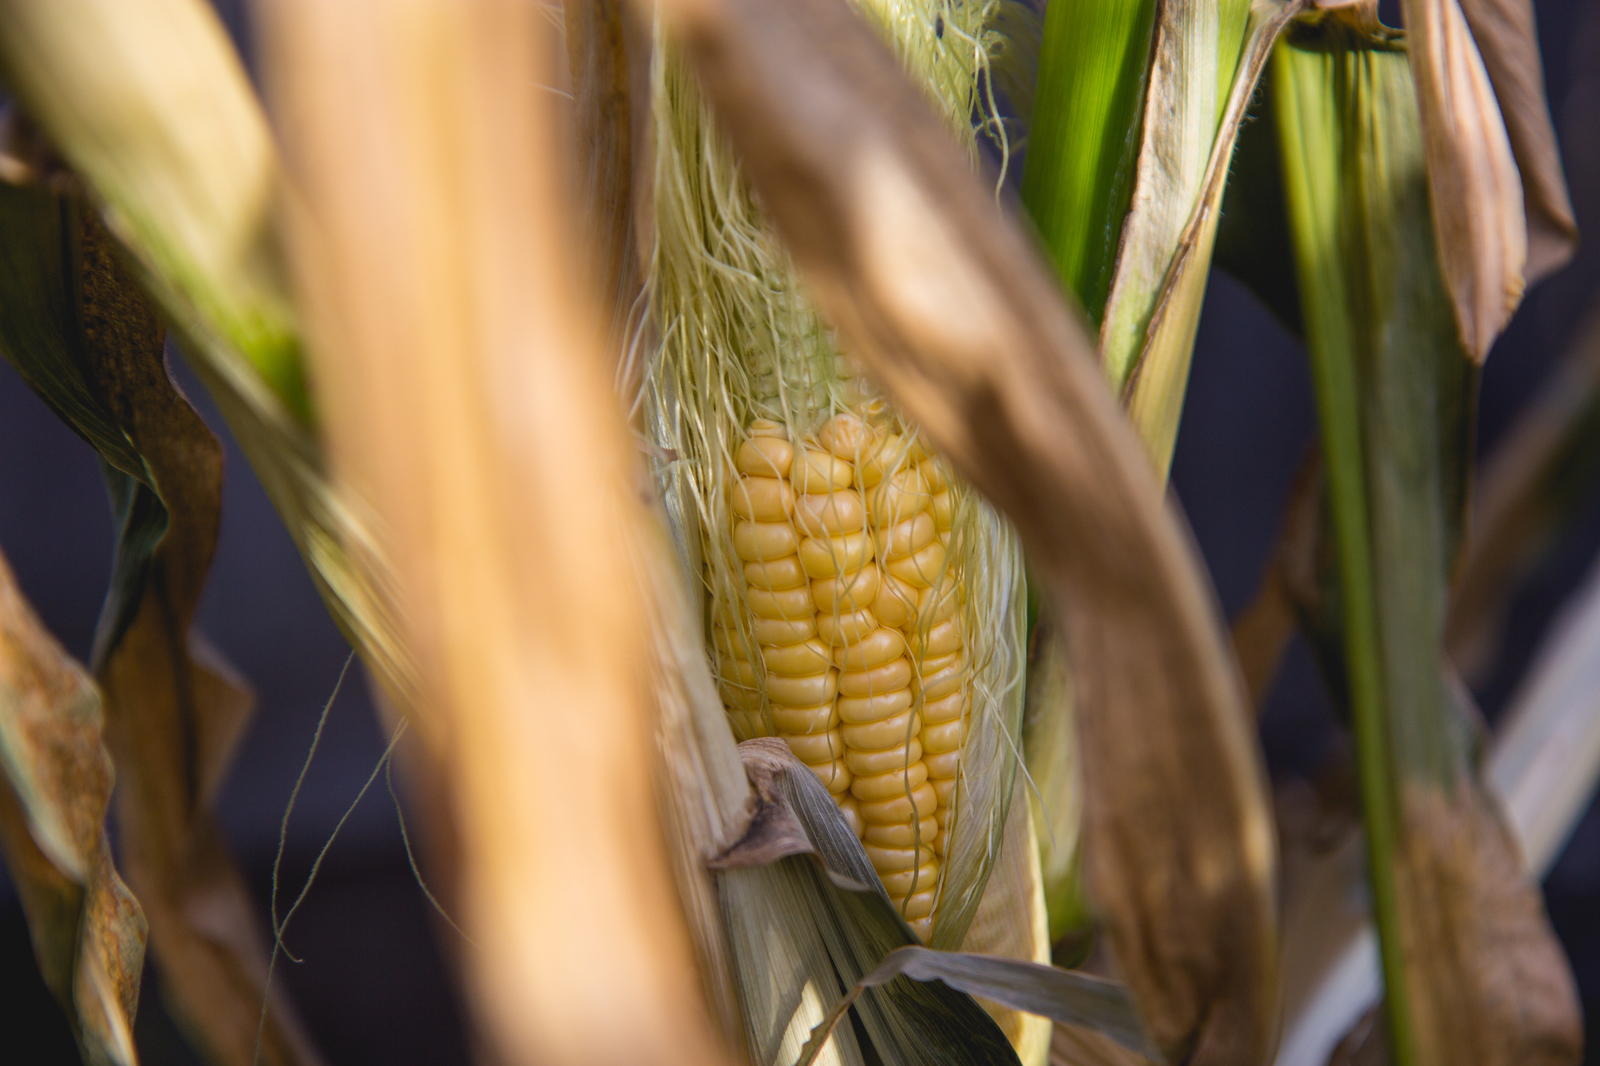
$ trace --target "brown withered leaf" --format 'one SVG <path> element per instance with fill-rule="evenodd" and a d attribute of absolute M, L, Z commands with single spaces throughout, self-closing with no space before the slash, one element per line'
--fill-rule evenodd
<path fill-rule="evenodd" d="M 1523 186 L 1494 88 L 1458 0 L 1403 0 L 1403 12 L 1426 152 L 1431 207 L 1439 260 L 1454 307 L 1457 326 L 1467 353 L 1480 363 L 1518 305 L 1524 289 L 1528 236 L 1523 216 Z"/>
<path fill-rule="evenodd" d="M 101 698 L 88 674 L 50 637 L 24 598 L 5 559 L 0 556 L 0 847 L 22 903 L 43 981 L 66 1012 L 85 1062 L 93 1066 L 131 1066 L 138 1061 L 132 1039 L 147 930 L 143 912 L 113 867 L 104 823 L 113 783 L 112 763 L 103 745 Z"/>
<path fill-rule="evenodd" d="M 216 542 L 222 471 L 221 447 L 169 378 L 163 356 L 164 326 L 125 268 L 119 249 L 81 197 L 26 189 L 0 189 L 4 221 L 3 282 L 7 310 L 0 345 L 33 389 L 99 453 L 119 533 L 111 583 L 98 628 L 92 664 L 105 694 L 105 739 L 121 776 L 117 797 L 123 868 L 146 913 L 154 956 L 167 988 L 166 1002 L 203 1052 L 219 1063 L 249 1063 L 258 1028 L 266 967 L 247 890 L 228 857 L 209 807 L 249 713 L 250 695 L 212 652 L 190 638 L 189 628 Z M 262 1061 L 276 1063 L 316 1061 L 280 1003 L 267 1024 Z"/>
<path fill-rule="evenodd" d="M 1275 1017 L 1274 853 L 1263 775 L 1241 686 L 1192 545 L 1172 519 L 1142 449 L 1107 390 L 1082 323 L 1065 306 L 1053 278 L 883 48 L 841 0 L 670 0 L 659 7 L 682 40 L 757 192 L 823 309 L 851 351 L 967 477 L 1015 522 L 1052 593 L 1068 608 L 1068 634 L 1078 678 L 1090 884 L 1116 957 L 1164 1054 L 1196 1062 L 1254 1063 L 1265 1057 Z"/>
<path fill-rule="evenodd" d="M 1527 263 L 1524 271 L 1527 283 L 1531 285 L 1559 269 L 1573 256 L 1579 238 L 1547 101 L 1532 0 L 1461 0 L 1461 5 L 1496 96 L 1522 182 L 1527 236 Z"/>
<path fill-rule="evenodd" d="M 230 858 L 209 807 L 250 712 L 252 695 L 213 652 L 191 638 L 190 629 L 215 548 L 221 510 L 222 448 L 175 386 L 164 363 L 162 323 L 125 270 L 110 236 L 85 212 L 82 233 L 83 370 L 85 379 L 141 459 L 143 478 L 107 470 L 108 487 L 121 531 L 110 594 L 96 637 L 94 665 L 107 701 L 107 739 L 121 773 L 118 803 L 125 869 L 146 910 L 167 1004 L 201 1052 L 218 1063 L 251 1063 L 265 988 L 266 960 L 248 890 Z M 266 1063 L 311 1063 L 318 1059 L 283 1003 L 276 1002 L 262 1033 L 260 1057 Z"/>

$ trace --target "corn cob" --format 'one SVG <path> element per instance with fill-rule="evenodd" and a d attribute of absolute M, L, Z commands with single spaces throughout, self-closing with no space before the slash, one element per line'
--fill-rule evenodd
<path fill-rule="evenodd" d="M 661 349 L 645 378 L 648 417 L 656 443 L 682 459 L 664 470 L 688 565 L 703 577 L 714 668 L 735 737 L 779 736 L 823 781 L 858 834 L 892 901 L 924 940 L 948 914 L 956 943 L 973 913 L 999 842 L 1015 764 L 1012 731 L 1020 713 L 1024 597 L 1020 553 L 1014 534 L 991 508 L 957 481 L 911 426 L 851 368 L 801 293 L 791 267 L 753 202 L 709 113 L 668 42 L 658 40 L 664 60 L 656 70 L 656 238 L 650 292 Z M 862 5 L 959 129 L 971 112 L 996 0 L 866 1 Z"/>

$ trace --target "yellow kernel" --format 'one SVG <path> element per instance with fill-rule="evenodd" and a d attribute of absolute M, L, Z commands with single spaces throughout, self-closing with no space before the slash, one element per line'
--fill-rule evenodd
<path fill-rule="evenodd" d="M 759 688 L 732 684 L 723 681 L 719 686 L 719 692 L 725 705 L 731 708 L 742 710 L 759 711 L 762 705 L 763 696 Z"/>
<path fill-rule="evenodd" d="M 887 847 L 912 847 L 932 844 L 940 830 L 937 821 L 931 817 L 926 817 L 914 823 L 908 819 L 895 823 L 867 824 L 863 835 L 865 843 Z"/>
<path fill-rule="evenodd" d="M 940 533 L 951 531 L 953 524 L 953 502 L 951 490 L 947 489 L 933 496 L 930 505 L 930 510 L 934 518 L 936 527 Z"/>
<path fill-rule="evenodd" d="M 956 783 L 956 778 L 944 778 L 932 782 L 935 792 L 939 808 L 949 808 Z"/>
<path fill-rule="evenodd" d="M 717 670 L 718 676 L 722 681 L 747 687 L 757 687 L 762 679 L 752 661 L 728 657 L 719 657 Z"/>
<path fill-rule="evenodd" d="M 829 578 L 851 573 L 861 569 L 872 559 L 873 547 L 871 539 L 864 530 L 833 537 L 808 537 L 798 543 L 800 562 L 807 575 L 814 579 Z"/>
<path fill-rule="evenodd" d="M 938 860 L 931 858 L 928 862 L 913 870 L 888 873 L 880 873 L 880 877 L 891 898 L 904 897 L 914 889 L 931 891 L 937 883 L 938 867 Z"/>
<path fill-rule="evenodd" d="M 744 637 L 736 631 L 732 631 L 716 624 L 713 628 L 713 644 L 724 659 L 752 661 L 752 653 Z"/>
<path fill-rule="evenodd" d="M 879 628 L 878 620 L 869 607 L 854 611 L 838 614 L 820 614 L 816 616 L 815 626 L 818 636 L 831 647 L 856 643 Z"/>
<path fill-rule="evenodd" d="M 907 924 L 923 944 L 930 942 L 933 929 L 933 920 L 930 914 L 919 918 L 906 918 Z M 931 899 L 928 904 L 930 911 L 932 904 Z"/>
<path fill-rule="evenodd" d="M 795 452 L 794 446 L 787 440 L 772 436 L 755 436 L 741 443 L 735 455 L 735 466 L 739 472 L 756 476 L 786 478 L 790 473 Z"/>
<path fill-rule="evenodd" d="M 853 748 L 847 750 L 845 757 L 847 763 L 854 773 L 863 775 L 880 774 L 903 770 L 922 759 L 922 748 L 919 738 L 914 738 L 908 743 L 898 741 L 886 749 L 871 751 Z"/>
<path fill-rule="evenodd" d="M 924 761 L 929 770 L 930 779 L 953 779 L 957 774 L 959 763 L 960 753 L 958 749 L 953 751 L 924 755 Z"/>
<path fill-rule="evenodd" d="M 922 474 L 929 491 L 936 494 L 942 492 L 948 487 L 949 481 L 948 471 L 943 461 L 936 459 L 932 459 L 921 462 L 918 467 Z"/>
<path fill-rule="evenodd" d="M 874 526 L 880 528 L 892 526 L 925 510 L 931 501 L 920 472 L 913 467 L 892 475 L 868 492 L 867 504 Z"/>
<path fill-rule="evenodd" d="M 868 696 L 890 692 L 905 688 L 911 684 L 913 671 L 910 660 L 903 656 L 870 669 L 843 673 L 839 676 L 838 690 L 841 695 L 853 697 Z"/>
<path fill-rule="evenodd" d="M 897 906 L 903 917 L 925 941 L 931 936 L 931 916 L 937 890 L 936 886 L 919 891 L 914 895 L 910 896 Z M 927 923 L 927 933 L 922 932 L 917 923 Z"/>
<path fill-rule="evenodd" d="M 942 657 L 962 650 L 963 643 L 958 619 L 952 617 L 936 624 L 925 631 L 917 630 L 909 634 L 909 642 L 917 658 L 922 659 Z"/>
<path fill-rule="evenodd" d="M 841 697 L 838 701 L 839 714 L 843 721 L 852 725 L 878 722 L 899 714 L 912 706 L 913 693 L 908 687 L 896 691 L 865 697 Z"/>
<path fill-rule="evenodd" d="M 884 847 L 876 845 L 865 845 L 866 854 L 874 869 L 882 873 L 914 869 L 918 866 L 931 861 L 934 857 L 932 842 L 930 840 L 927 845 L 919 848 L 907 847 Z"/>
<path fill-rule="evenodd" d="M 826 673 L 832 664 L 827 646 L 814 638 L 802 643 L 788 646 L 761 648 L 761 657 L 768 673 L 788 677 L 803 677 Z"/>
<path fill-rule="evenodd" d="M 795 457 L 790 473 L 790 478 L 796 491 L 800 493 L 826 493 L 831 490 L 850 488 L 854 478 L 853 469 L 850 463 L 820 449 L 804 448 Z"/>
<path fill-rule="evenodd" d="M 909 797 L 902 794 L 880 802 L 861 803 L 861 814 L 868 825 L 907 822 L 913 817 L 925 818 L 936 810 L 936 796 L 931 785 L 924 781 Z"/>
<path fill-rule="evenodd" d="M 881 802 L 914 790 L 922 785 L 928 778 L 926 767 L 920 762 L 915 762 L 906 769 L 865 777 L 856 777 L 852 786 L 852 794 L 863 803 Z"/>
<path fill-rule="evenodd" d="M 824 733 L 804 735 L 790 735 L 783 738 L 797 758 L 808 765 L 824 764 L 843 755 L 844 743 L 839 729 L 835 728 Z"/>
<path fill-rule="evenodd" d="M 733 542 L 736 555 L 742 560 L 749 561 L 776 560 L 794 554 L 799 546 L 799 538 L 792 525 L 787 522 L 759 522 L 740 520 L 734 525 Z"/>
<path fill-rule="evenodd" d="M 930 700 L 941 698 L 958 687 L 965 676 L 965 659 L 963 654 L 959 651 L 940 657 L 920 659 L 917 666 L 917 678 L 913 686 L 923 697 Z"/>
<path fill-rule="evenodd" d="M 859 802 L 852 796 L 842 796 L 838 801 L 839 809 L 859 840 L 865 830 L 866 826 L 860 815 Z"/>
<path fill-rule="evenodd" d="M 955 574 L 947 570 L 938 584 L 922 590 L 917 595 L 917 618 L 920 625 L 930 626 L 951 617 L 965 598 L 964 589 L 957 581 Z"/>
<path fill-rule="evenodd" d="M 771 676 L 766 681 L 767 696 L 773 703 L 791 707 L 811 707 L 832 701 L 837 693 L 839 675 L 837 671 L 830 669 L 825 673 L 799 677 Z"/>
<path fill-rule="evenodd" d="M 949 829 L 944 829 L 935 837 L 935 850 L 937 855 L 942 859 L 946 856 L 948 849 L 951 835 Z"/>
<path fill-rule="evenodd" d="M 751 437 L 775 437 L 786 440 L 789 438 L 788 430 L 781 422 L 768 419 L 753 419 L 747 430 Z"/>
<path fill-rule="evenodd" d="M 891 527 L 877 531 L 875 537 L 878 557 L 886 559 L 891 559 L 909 555 L 921 549 L 937 537 L 933 518 L 929 512 L 923 511 Z"/>
<path fill-rule="evenodd" d="M 867 670 L 889 662 L 903 654 L 905 650 L 904 636 L 898 631 L 883 626 L 856 643 L 834 648 L 834 663 L 842 670 L 858 671 Z"/>
<path fill-rule="evenodd" d="M 770 710 L 773 723 L 778 732 L 784 736 L 807 735 L 826 733 L 838 724 L 837 712 L 833 703 L 825 703 L 819 706 L 796 708 L 773 705 Z"/>
<path fill-rule="evenodd" d="M 883 573 L 880 568 L 880 586 L 872 604 L 874 612 L 883 625 L 899 628 L 909 624 L 914 618 L 917 590 L 899 579 Z"/>
<path fill-rule="evenodd" d="M 925 751 L 934 754 L 958 750 L 964 737 L 967 721 L 959 719 L 934 725 L 926 725 L 922 731 L 921 740 Z"/>
<path fill-rule="evenodd" d="M 875 722 L 858 724 L 845 724 L 841 726 L 844 738 L 851 748 L 875 751 L 890 748 L 897 743 L 904 745 L 911 738 L 917 737 L 923 730 L 920 716 L 914 710 L 907 710 L 899 714 Z"/>
<path fill-rule="evenodd" d="M 819 777 L 829 792 L 838 795 L 848 792 L 854 776 L 840 760 L 832 760 L 823 763 L 808 764 L 809 768 Z"/>
<path fill-rule="evenodd" d="M 831 454 L 839 458 L 852 460 L 870 453 L 875 442 L 873 429 L 858 416 L 847 412 L 836 415 L 825 423 L 817 433 L 818 443 Z"/>
<path fill-rule="evenodd" d="M 796 500 L 793 511 L 795 525 L 807 535 L 822 537 L 854 532 L 863 528 L 865 521 L 865 510 L 859 493 L 852 489 L 843 489 L 828 493 L 802 495 Z"/>
<path fill-rule="evenodd" d="M 817 636 L 817 630 L 814 618 L 810 616 L 798 619 L 780 619 L 758 617 L 751 619 L 752 630 L 756 640 L 763 647 L 782 647 L 801 643 Z"/>
<path fill-rule="evenodd" d="M 809 580 L 797 556 L 772 560 L 747 562 L 743 569 L 745 580 L 750 587 L 771 590 L 783 590 L 805 587 Z"/>
<path fill-rule="evenodd" d="M 959 719 L 968 710 L 969 700 L 966 692 L 958 690 L 939 698 L 926 698 L 921 710 L 925 723 L 932 725 L 939 725 Z"/>
<path fill-rule="evenodd" d="M 878 593 L 880 582 L 879 571 L 875 564 L 870 563 L 857 571 L 839 576 L 817 580 L 811 583 L 810 590 L 813 605 L 817 611 L 825 613 L 870 607 Z"/>
<path fill-rule="evenodd" d="M 929 587 L 943 576 L 946 553 L 945 545 L 936 540 L 914 554 L 888 563 L 886 567 L 888 573 L 907 584 L 919 589 Z"/>
<path fill-rule="evenodd" d="M 746 740 L 765 735 L 765 725 L 758 711 L 729 711 L 730 724 L 735 735 L 740 740 Z"/>
<path fill-rule="evenodd" d="M 933 457 L 931 446 L 919 433 L 913 433 L 909 435 L 909 453 L 919 463 L 927 461 Z"/>
<path fill-rule="evenodd" d="M 793 512 L 795 505 L 795 495 L 788 481 L 780 478 L 745 476 L 735 486 L 731 495 L 731 503 L 734 514 L 742 518 L 765 522 L 785 521 Z"/>
<path fill-rule="evenodd" d="M 752 588 L 747 591 L 747 603 L 751 614 L 761 618 L 784 619 L 810 618 L 815 614 L 809 588 L 774 590 Z"/>
<path fill-rule="evenodd" d="M 906 439 L 897 433 L 887 433 L 870 455 L 864 454 L 859 464 L 861 485 L 867 489 L 877 485 L 892 473 L 902 470 L 913 460 L 909 452 Z"/>

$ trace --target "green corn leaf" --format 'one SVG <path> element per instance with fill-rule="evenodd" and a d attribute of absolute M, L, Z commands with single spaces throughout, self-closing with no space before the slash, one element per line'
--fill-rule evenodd
<path fill-rule="evenodd" d="M 1436 259 L 1421 131 L 1405 55 L 1383 31 L 1328 18 L 1302 31 L 1275 57 L 1273 87 L 1302 306 L 1317 392 L 1340 576 L 1344 662 L 1356 739 L 1374 911 L 1388 990 L 1386 1020 L 1397 1066 L 1528 1061 L 1536 1048 L 1557 1063 L 1577 1047 L 1574 993 L 1535 892 L 1521 873 L 1513 840 L 1478 779 L 1473 723 L 1449 687 L 1440 664 L 1449 576 L 1460 536 L 1475 381 Z"/>

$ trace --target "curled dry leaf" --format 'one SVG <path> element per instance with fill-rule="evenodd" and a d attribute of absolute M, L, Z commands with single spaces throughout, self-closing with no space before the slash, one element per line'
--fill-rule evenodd
<path fill-rule="evenodd" d="M 147 931 L 143 911 L 114 869 L 104 827 L 114 773 L 102 740 L 103 719 L 99 694 L 88 675 L 45 630 L 22 595 L 5 560 L 0 556 L 0 848 L 24 909 L 43 980 L 67 1014 L 85 1062 L 92 1066 L 132 1066 L 138 1061 L 132 1038 Z"/>
<path fill-rule="evenodd" d="M 1065 604 L 1079 692 L 1090 882 L 1116 958 L 1164 1054 L 1199 1062 L 1258 1063 L 1266 1053 L 1275 1014 L 1274 854 L 1262 772 L 1242 692 L 1192 546 L 1171 519 L 1147 459 L 1106 388 L 1082 325 L 1064 306 L 1056 283 L 882 47 L 840 0 L 673 0 L 660 6 L 684 44 L 756 190 L 823 309 L 856 356 L 964 474 L 1015 522 L 1057 601 Z"/>
<path fill-rule="evenodd" d="M 1471 357 L 1480 363 L 1522 299 L 1529 237 L 1523 214 L 1523 185 L 1494 89 L 1459 0 L 1404 0 L 1402 7 L 1426 153 L 1431 209 L 1440 264 L 1450 295 L 1461 340 Z"/>
<path fill-rule="evenodd" d="M 151 946 L 167 988 L 167 1004 L 203 1052 L 221 1063 L 249 1063 L 260 1023 L 267 960 L 254 926 L 254 908 L 209 809 L 250 710 L 251 695 L 223 663 L 188 632 L 217 540 L 222 472 L 222 448 L 172 382 L 164 362 L 162 323 L 124 266 L 121 251 L 82 200 L 26 190 L 5 190 L 0 196 L 5 219 L 8 307 L 4 352 L 52 408 L 100 452 L 118 533 L 111 585 L 97 631 L 93 665 L 104 691 L 107 743 L 121 775 L 117 798 L 124 870 L 149 919 Z M 271 1063 L 315 1062 L 316 1057 L 283 1004 L 277 1003 L 264 1029 L 262 1060 Z"/>

